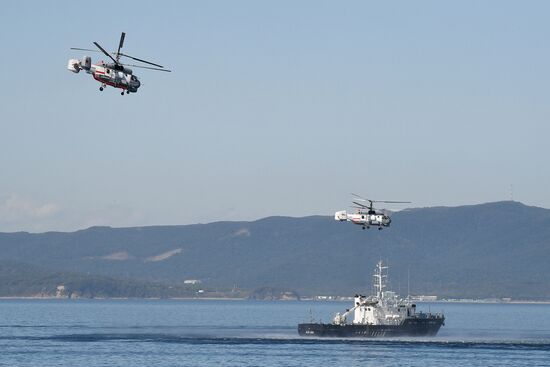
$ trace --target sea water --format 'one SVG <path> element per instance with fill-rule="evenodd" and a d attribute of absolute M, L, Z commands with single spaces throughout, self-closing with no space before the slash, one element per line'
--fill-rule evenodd
<path fill-rule="evenodd" d="M 342 339 L 302 338 L 297 333 L 297 324 L 311 320 L 329 322 L 334 313 L 350 307 L 349 302 L 295 302 L 176 300 L 0 300 L 0 366 L 322 366 L 550 366 L 550 304 L 499 304 L 427 303 L 419 304 L 418 308 L 425 311 L 445 312 L 446 322 L 436 337 L 384 339 Z"/>

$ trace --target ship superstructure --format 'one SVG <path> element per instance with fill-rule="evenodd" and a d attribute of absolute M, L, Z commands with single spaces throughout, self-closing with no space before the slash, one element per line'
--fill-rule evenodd
<path fill-rule="evenodd" d="M 400 298 L 395 292 L 387 290 L 387 267 L 380 260 L 376 266 L 373 278 L 374 294 L 370 296 L 356 295 L 354 299 L 354 306 L 344 312 L 335 314 L 332 324 L 310 323 L 299 324 L 298 329 L 300 336 L 317 336 L 350 337 L 356 336 L 367 337 L 414 336 L 429 336 L 436 335 L 439 329 L 444 323 L 444 314 L 417 312 L 416 305 L 410 301 L 409 296 L 405 299 Z"/>

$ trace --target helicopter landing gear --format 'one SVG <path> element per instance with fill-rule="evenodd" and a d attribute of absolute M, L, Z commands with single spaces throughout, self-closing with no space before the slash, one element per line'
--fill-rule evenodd
<path fill-rule="evenodd" d="M 100 91 L 104 91 L 102 90 L 105 88 L 101 87 L 99 89 Z"/>
<path fill-rule="evenodd" d="M 361 228 L 364 230 L 367 228 L 364 226 Z"/>
<path fill-rule="evenodd" d="M 378 227 L 378 230 L 382 230 L 382 227 Z"/>
<path fill-rule="evenodd" d="M 127 95 L 131 93 L 130 92 L 128 89 L 126 92 Z"/>
<path fill-rule="evenodd" d="M 122 90 L 121 95 L 124 95 L 126 93 L 123 91 Z"/>

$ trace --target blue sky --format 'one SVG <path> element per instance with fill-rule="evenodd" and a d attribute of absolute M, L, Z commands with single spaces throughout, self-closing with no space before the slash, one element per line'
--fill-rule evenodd
<path fill-rule="evenodd" d="M 509 199 L 512 184 L 515 199 L 530 205 L 550 207 L 549 135 L 550 30 L 548 2 L 466 1 L 455 2 L 425 1 L 368 2 L 364 1 L 198 1 L 97 3 L 6 1 L 0 13 L 0 39 L 2 43 L 0 144 L 0 231 L 74 230 L 94 225 L 126 226 L 258 219 L 270 215 L 328 215 L 349 205 L 350 191 L 379 199 L 410 200 L 415 207 L 471 204 Z M 69 47 L 91 47 L 94 40 L 113 51 L 122 31 L 126 32 L 125 52 L 172 68 L 174 73 L 134 70 L 144 84 L 137 94 L 123 97 L 111 88 L 99 93 L 98 84 L 89 75 L 69 73 L 66 60 L 86 54 Z"/>

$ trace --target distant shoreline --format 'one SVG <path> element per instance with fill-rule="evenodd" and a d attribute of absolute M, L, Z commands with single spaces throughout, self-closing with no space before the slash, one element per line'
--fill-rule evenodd
<path fill-rule="evenodd" d="M 0 300 L 76 300 L 74 301 L 83 300 L 142 300 L 146 301 L 165 300 L 194 300 L 217 301 L 242 301 L 249 300 L 248 298 L 214 297 L 185 297 L 163 298 L 154 297 L 150 298 L 117 297 L 103 297 L 89 298 L 83 297 L 77 298 L 38 296 L 0 296 Z M 539 301 L 531 300 L 514 300 L 508 301 L 478 300 L 437 300 L 433 301 L 415 301 L 415 303 L 448 303 L 471 304 L 550 304 L 550 300 Z M 293 301 L 335 302 L 344 302 L 349 301 L 344 299 L 333 299 L 317 300 L 309 298 L 298 300 L 290 300 Z M 273 301 L 288 302 L 289 300 L 281 299 L 277 299 L 273 300 L 253 300 L 262 302 L 267 301 Z"/>
<path fill-rule="evenodd" d="M 49 296 L 0 296 L 0 300 L 225 300 L 234 301 L 247 300 L 247 298 L 238 298 L 210 297 L 177 297 L 165 298 L 153 297 L 149 298 L 119 297 L 96 297 L 92 298 L 84 297 L 78 297 L 74 298 Z"/>
<path fill-rule="evenodd" d="M 544 300 L 540 301 L 534 300 L 517 300 L 503 301 L 486 299 L 478 299 L 450 300 L 441 299 L 439 300 L 411 300 L 412 302 L 417 303 L 451 303 L 474 304 L 550 304 L 550 300 Z M 344 298 L 337 299 L 314 299 L 312 298 L 302 299 L 302 301 L 328 302 L 346 302 L 351 300 Z"/>
<path fill-rule="evenodd" d="M 465 300 L 463 301 L 459 300 L 439 300 L 435 301 L 417 301 L 417 303 L 455 303 L 484 304 L 550 304 L 550 300 L 539 301 L 521 300 L 502 301 L 476 300 Z"/>

